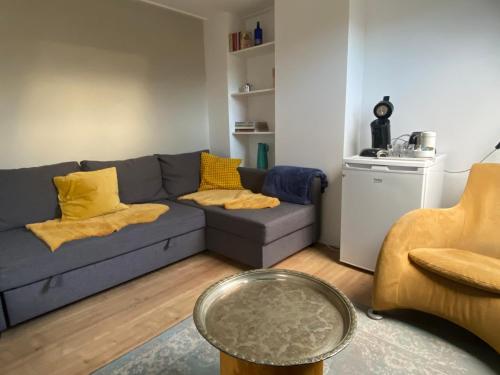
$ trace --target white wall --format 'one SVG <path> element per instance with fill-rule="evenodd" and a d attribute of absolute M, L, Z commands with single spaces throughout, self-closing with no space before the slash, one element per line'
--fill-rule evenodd
<path fill-rule="evenodd" d="M 304 1 L 300 0 L 275 0 L 276 75 L 276 164 L 313 167 L 323 169 L 329 177 L 330 185 L 324 195 L 322 240 L 327 243 L 338 246 L 340 233 L 341 169 L 344 144 L 343 140 L 345 119 L 346 97 L 347 49 L 349 4 L 348 0 L 333 1 L 329 0 Z"/>
<path fill-rule="evenodd" d="M 227 55 L 228 47 L 228 35 L 231 31 L 231 21 L 235 17 L 225 12 L 221 12 L 212 15 L 204 23 L 204 43 L 207 79 L 207 91 L 210 151 L 221 156 L 230 156 L 230 139 L 228 105 L 228 65 L 229 63 Z"/>
<path fill-rule="evenodd" d="M 208 147 L 208 133 L 202 21 L 150 5 L 129 0 L 52 0 L 44 1 L 8 0 L 2 2 L 0 14 L 0 168 L 10 168 L 84 159 L 119 159 L 160 152 L 180 152 Z"/>
<path fill-rule="evenodd" d="M 238 83 L 245 80 L 245 70 L 244 61 L 236 57 L 228 55 L 229 40 L 228 42 L 228 34 L 243 29 L 242 19 L 234 15 L 226 12 L 215 12 L 204 22 L 205 38 L 205 52 L 207 75 L 207 90 L 209 119 L 210 151 L 218 155 L 227 157 L 232 156 L 241 157 L 244 153 L 245 144 L 231 135 L 232 128 L 230 124 L 239 121 L 241 117 L 245 117 L 245 106 L 231 97 L 229 93 L 238 91 Z"/>
<path fill-rule="evenodd" d="M 363 127 L 363 89 L 365 49 L 366 17 L 366 0 L 349 0 L 349 17 L 348 40 L 346 94 L 345 122 L 344 137 L 344 156 L 351 156 L 357 154 L 360 148 L 359 139 L 360 132 Z"/>
<path fill-rule="evenodd" d="M 447 168 L 453 170 L 468 169 L 473 162 L 478 161 L 500 141 L 500 1 L 490 0 L 369 0 L 367 4 L 363 96 L 363 125 L 361 129 L 361 147 L 370 147 L 369 123 L 373 120 L 372 108 L 385 95 L 390 95 L 396 108 L 390 123 L 393 136 L 417 130 L 436 130 L 438 135 L 438 152 L 448 154 Z M 445 175 L 444 204 L 448 206 L 454 204 L 462 193 L 467 174 L 457 175 Z M 496 152 L 496 158 L 490 159 L 500 162 L 500 152 Z"/>

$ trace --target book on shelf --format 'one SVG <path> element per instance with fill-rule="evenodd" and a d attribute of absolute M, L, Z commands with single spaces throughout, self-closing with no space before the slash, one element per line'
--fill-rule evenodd
<path fill-rule="evenodd" d="M 241 49 L 241 32 L 235 32 L 229 34 L 229 51 L 232 52 L 237 51 Z"/>
<path fill-rule="evenodd" d="M 268 132 L 269 128 L 267 122 L 257 121 L 242 121 L 240 122 L 235 122 L 235 132 Z"/>
<path fill-rule="evenodd" d="M 254 46 L 254 43 L 252 37 L 252 33 L 248 32 L 235 32 L 229 34 L 229 50 L 230 52 L 234 52 L 243 49 L 249 48 Z"/>

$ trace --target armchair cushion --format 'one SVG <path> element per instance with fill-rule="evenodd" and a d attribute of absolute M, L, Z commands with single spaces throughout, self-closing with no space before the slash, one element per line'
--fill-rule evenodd
<path fill-rule="evenodd" d="M 500 294 L 500 259 L 482 255 L 469 251 L 451 248 L 419 248 L 409 251 L 409 257 L 412 262 L 429 271 L 462 284 L 470 286 L 490 292 Z"/>

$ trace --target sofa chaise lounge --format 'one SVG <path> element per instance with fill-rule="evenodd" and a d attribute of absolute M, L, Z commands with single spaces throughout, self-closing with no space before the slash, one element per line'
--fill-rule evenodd
<path fill-rule="evenodd" d="M 70 162 L 47 166 L 0 171 L 0 331 L 42 314 L 208 249 L 254 268 L 268 267 L 315 242 L 319 238 L 321 196 L 319 178 L 313 181 L 313 205 L 299 205 L 283 202 L 277 208 L 260 210 L 225 210 L 219 207 L 203 207 L 191 202 L 177 201 L 178 196 L 195 191 L 199 183 L 200 152 L 175 155 L 155 155 L 121 161 L 104 162 L 86 161 L 80 163 Z M 52 254 L 46 245 L 25 228 L 26 224 L 60 217 L 56 190 L 52 181 L 53 177 L 81 170 L 93 170 L 109 167 L 117 167 L 120 198 L 124 203 L 154 202 L 167 204 L 171 209 L 153 223 L 131 225 L 109 236 L 74 241 L 64 244 Z M 239 168 L 243 186 L 259 193 L 267 172 L 249 168 Z"/>

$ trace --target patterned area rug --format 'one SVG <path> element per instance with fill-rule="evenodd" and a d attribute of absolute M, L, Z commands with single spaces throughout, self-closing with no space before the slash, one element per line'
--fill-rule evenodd
<path fill-rule="evenodd" d="M 325 361 L 324 373 L 328 375 L 347 374 L 473 374 L 500 374 L 500 357 L 486 344 L 470 333 L 446 321 L 424 314 L 406 311 L 386 315 L 383 320 L 375 321 L 367 318 L 363 310 L 358 309 L 358 328 L 354 339 L 348 347 L 336 356 Z M 160 335 L 95 372 L 94 375 L 131 374 L 144 375 L 157 374 L 180 375 L 219 375 L 219 352 L 204 340 L 197 331 L 191 316 Z"/>

